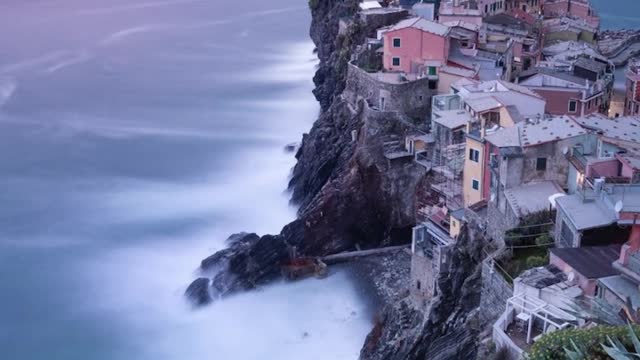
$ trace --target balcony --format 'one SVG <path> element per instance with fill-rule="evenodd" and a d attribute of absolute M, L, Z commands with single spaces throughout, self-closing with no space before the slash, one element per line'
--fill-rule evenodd
<path fill-rule="evenodd" d="M 585 154 L 583 154 L 583 151 L 579 149 L 574 147 L 567 157 L 581 173 L 585 173 L 587 168 L 588 162 L 588 160 Z"/>
<path fill-rule="evenodd" d="M 438 111 L 461 110 L 461 99 L 459 95 L 456 94 L 452 95 L 441 95 L 433 96 L 432 107 L 434 111 Z"/>
<path fill-rule="evenodd" d="M 415 154 L 415 162 L 423 166 L 429 171 L 432 169 L 433 165 L 431 158 L 426 151 L 422 151 L 424 152 L 419 152 Z"/>
<path fill-rule="evenodd" d="M 493 326 L 493 341 L 498 345 L 507 348 L 511 353 L 518 356 L 529 350 L 532 344 L 546 334 L 559 330 L 574 327 L 573 323 L 577 320 L 573 315 L 559 308 L 537 298 L 528 296 L 523 293 L 514 296 L 507 301 L 506 310 Z"/>

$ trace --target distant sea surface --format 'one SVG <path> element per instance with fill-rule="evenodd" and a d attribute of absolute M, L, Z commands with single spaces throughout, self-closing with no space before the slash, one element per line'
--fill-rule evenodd
<path fill-rule="evenodd" d="M 310 18 L 306 0 L 45 0 L 1 0 L 0 5 L 0 360 L 243 360 L 274 359 L 355 360 L 371 324 L 362 300 L 346 275 L 338 272 L 325 279 L 289 284 L 281 283 L 221 301 L 199 311 L 192 311 L 182 296 L 185 288 L 194 279 L 201 259 L 226 246 L 224 239 L 233 232 L 276 233 L 296 215 L 284 191 L 295 157 L 282 151 L 285 145 L 301 139 L 319 113 L 311 81 L 317 62 L 308 34 Z"/>
<path fill-rule="evenodd" d="M 590 0 L 596 9 L 601 19 L 601 29 L 620 29 L 624 28 L 631 29 L 640 29 L 640 0 Z"/>

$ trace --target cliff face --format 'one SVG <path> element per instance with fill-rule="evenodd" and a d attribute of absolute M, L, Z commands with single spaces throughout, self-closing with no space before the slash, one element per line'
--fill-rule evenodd
<path fill-rule="evenodd" d="M 310 36 L 316 46 L 317 53 L 320 63 L 317 71 L 313 79 L 316 87 L 313 92 L 321 106 L 322 111 L 327 111 L 335 96 L 339 94 L 344 87 L 344 74 L 346 62 L 349 56 L 349 44 L 344 44 L 339 35 L 339 22 L 341 18 L 352 18 L 359 7 L 359 0 L 310 0 L 309 5 L 312 15 L 312 22 L 310 28 Z"/>
<path fill-rule="evenodd" d="M 297 220 L 285 226 L 279 235 L 240 234 L 229 238 L 229 248 L 204 259 L 200 268 L 211 278 L 200 278 L 191 285 L 187 293 L 198 304 L 207 304 L 214 297 L 250 289 L 279 277 L 281 264 L 287 261 L 293 248 L 299 256 L 319 256 L 352 249 L 357 245 L 367 248 L 410 242 L 410 229 L 415 223 L 415 195 L 425 182 L 425 169 L 411 160 L 388 160 L 385 156 L 391 146 L 401 147 L 406 135 L 415 131 L 415 125 L 398 113 L 374 111 L 356 94 L 345 94 L 348 78 L 347 63 L 357 45 L 363 43 L 365 35 L 373 31 L 357 20 L 345 31 L 339 32 L 339 18 L 354 16 L 358 0 L 310 0 L 313 18 L 310 35 L 316 44 L 320 64 L 314 80 L 316 85 L 315 94 L 322 107 L 322 112 L 309 133 L 304 135 L 289 185 L 294 203 L 300 206 Z M 440 279 L 441 297 L 428 309 L 415 310 L 408 301 L 389 301 L 382 312 L 377 325 L 367 339 L 361 355 L 361 359 L 442 359 L 469 358 L 475 354 L 475 309 L 479 300 L 478 243 L 474 231 L 461 239 L 453 257 L 454 268 Z"/>
<path fill-rule="evenodd" d="M 360 356 L 361 360 L 414 360 L 475 359 L 478 347 L 478 336 L 482 329 L 477 310 L 480 303 L 481 283 L 481 267 L 483 239 L 477 232 L 474 226 L 469 226 L 460 236 L 452 254 L 450 271 L 441 275 L 438 281 L 440 293 L 427 309 L 417 310 L 408 305 L 408 301 L 386 305 L 378 322 L 366 340 Z"/>

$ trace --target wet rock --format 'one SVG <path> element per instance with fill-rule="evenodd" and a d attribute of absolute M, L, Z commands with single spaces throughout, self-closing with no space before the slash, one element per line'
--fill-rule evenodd
<path fill-rule="evenodd" d="M 284 150 L 288 153 L 297 153 L 298 150 L 300 145 L 299 143 L 295 142 L 296 143 L 292 143 L 285 145 Z"/>
<path fill-rule="evenodd" d="M 205 271 L 214 269 L 218 266 L 223 266 L 235 254 L 239 252 L 243 249 L 248 249 L 254 243 L 258 241 L 260 237 L 254 233 L 241 232 L 230 236 L 226 241 L 229 246 L 229 248 L 219 251 L 201 261 L 200 268 Z"/>
<path fill-rule="evenodd" d="M 211 302 L 212 300 L 210 289 L 211 280 L 207 278 L 202 278 L 202 277 L 193 281 L 188 287 L 185 292 L 185 295 L 194 305 L 199 306 L 205 305 Z"/>

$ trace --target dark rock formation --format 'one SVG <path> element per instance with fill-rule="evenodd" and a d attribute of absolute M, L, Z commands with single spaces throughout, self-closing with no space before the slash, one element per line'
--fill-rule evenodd
<path fill-rule="evenodd" d="M 339 36 L 339 22 L 341 18 L 352 18 L 359 7 L 359 0 L 314 0 L 309 3 L 312 14 L 312 21 L 310 29 L 310 36 L 315 44 L 320 64 L 313 79 L 315 84 L 314 94 L 319 102 L 323 111 L 327 110 L 335 97 L 341 93 L 344 88 L 344 78 L 346 71 L 346 65 L 350 58 L 350 46 L 355 45 L 355 39 Z"/>
<path fill-rule="evenodd" d="M 194 305 L 198 306 L 205 305 L 211 302 L 212 298 L 210 292 L 210 279 L 201 277 L 193 281 L 188 287 L 185 292 L 185 295 Z"/>
<path fill-rule="evenodd" d="M 201 271 L 219 270 L 213 278 L 211 284 L 211 291 L 214 297 L 224 296 L 239 291 L 248 290 L 254 288 L 259 284 L 266 283 L 280 276 L 280 265 L 288 259 L 290 247 L 298 245 L 296 241 L 301 237 L 300 232 L 302 228 L 300 221 L 294 221 L 283 229 L 282 233 L 278 235 L 266 235 L 261 237 L 253 233 L 249 234 L 243 233 L 233 235 L 227 240 L 229 247 L 214 254 L 201 262 Z"/>

